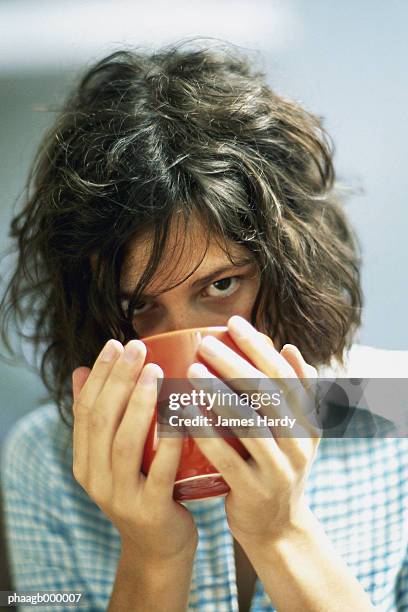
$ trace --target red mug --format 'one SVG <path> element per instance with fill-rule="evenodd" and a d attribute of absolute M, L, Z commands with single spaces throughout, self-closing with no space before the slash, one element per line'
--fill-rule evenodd
<path fill-rule="evenodd" d="M 214 336 L 248 361 L 249 360 L 236 345 L 224 326 L 207 327 L 178 330 L 141 339 L 147 347 L 147 353 L 145 363 L 156 363 L 163 369 L 164 379 L 184 379 L 185 383 L 189 388 L 194 389 L 187 377 L 187 371 L 190 365 L 195 362 L 203 363 L 213 374 L 219 376 L 202 357 L 198 355 L 197 350 L 202 338 L 207 335 Z M 221 475 L 199 449 L 194 439 L 190 437 L 184 437 L 181 456 L 176 477 L 173 496 L 176 501 L 185 501 L 225 495 L 230 490 Z M 155 454 L 158 439 L 157 404 L 145 445 L 142 466 L 142 472 L 147 475 Z M 225 440 L 245 459 L 249 458 L 249 454 L 238 438 L 228 436 Z"/>

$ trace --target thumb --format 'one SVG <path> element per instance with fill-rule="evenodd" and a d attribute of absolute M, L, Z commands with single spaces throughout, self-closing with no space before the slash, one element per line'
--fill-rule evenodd
<path fill-rule="evenodd" d="M 82 366 L 75 369 L 72 374 L 72 382 L 73 398 L 75 402 L 87 380 L 92 369 Z"/>

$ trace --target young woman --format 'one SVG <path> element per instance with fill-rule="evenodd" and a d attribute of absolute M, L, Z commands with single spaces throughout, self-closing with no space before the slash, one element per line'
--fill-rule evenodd
<path fill-rule="evenodd" d="M 122 50 L 100 61 L 86 72 L 43 142 L 34 165 L 25 206 L 12 222 L 11 233 L 20 252 L 17 267 L 2 300 L 4 337 L 11 314 L 20 325 L 33 320 L 35 350 L 43 352 L 41 373 L 52 401 L 25 417 L 11 433 L 3 455 L 3 483 L 10 555 L 15 586 L 21 590 L 60 590 L 83 593 L 77 607 L 89 610 L 215 610 L 270 610 L 291 611 L 408 609 L 407 442 L 402 438 L 339 438 L 243 438 L 252 458 L 247 462 L 218 437 L 196 440 L 231 488 L 227 497 L 177 504 L 171 495 L 181 449 L 180 439 L 162 437 L 149 476 L 140 475 L 141 456 L 155 402 L 156 380 L 164 375 L 157 364 L 144 365 L 146 349 L 140 338 L 168 331 L 199 326 L 224 325 L 253 366 L 212 338 L 204 338 L 198 350 L 223 378 L 274 377 L 306 380 L 328 372 L 349 374 L 361 354 L 371 356 L 380 369 L 397 355 L 352 344 L 361 320 L 362 302 L 358 243 L 348 223 L 335 184 L 331 147 L 320 121 L 297 104 L 276 94 L 235 52 L 175 47 L 153 55 Z M 196 363 L 186 373 L 191 379 L 210 375 Z"/>

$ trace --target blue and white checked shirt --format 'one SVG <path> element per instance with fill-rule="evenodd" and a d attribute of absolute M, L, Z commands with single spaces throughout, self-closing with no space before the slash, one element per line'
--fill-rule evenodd
<path fill-rule="evenodd" d="M 76 607 L 90 611 L 107 610 L 120 552 L 120 541 L 116 529 L 76 482 L 72 474 L 71 432 L 61 421 L 55 406 L 47 404 L 23 418 L 10 434 L 3 452 L 2 481 L 10 553 L 15 587 L 19 590 L 62 590 L 83 593 L 82 603 Z M 408 440 L 404 438 L 327 438 L 322 440 L 305 491 L 310 505 L 335 546 L 380 611 L 408 611 Z M 199 542 L 194 565 L 188 609 L 208 612 L 238 612 L 233 542 L 226 520 L 223 497 L 184 503 L 194 516 L 199 532 Z M 408 351 L 387 351 L 354 345 L 349 354 L 347 370 L 341 375 L 358 376 L 408 377 Z M 257 612 L 274 610 L 258 580 L 251 610 Z M 328 369 L 318 374 L 329 376 Z"/>

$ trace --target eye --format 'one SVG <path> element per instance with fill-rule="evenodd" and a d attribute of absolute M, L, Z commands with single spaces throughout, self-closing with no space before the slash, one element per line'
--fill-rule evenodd
<path fill-rule="evenodd" d="M 133 313 L 134 315 L 138 315 L 144 313 L 151 307 L 151 303 L 145 302 L 139 302 L 141 303 L 135 305 L 133 309 Z"/>
<path fill-rule="evenodd" d="M 227 277 L 213 282 L 204 292 L 211 297 L 227 297 L 232 294 L 238 289 L 239 285 L 239 277 Z"/>
<path fill-rule="evenodd" d="M 151 303 L 149 302 L 140 302 L 134 306 L 132 310 L 132 316 L 137 315 L 145 313 L 151 307 Z M 128 303 L 126 302 L 122 302 L 122 307 L 125 312 L 127 311 L 128 307 Z"/>

